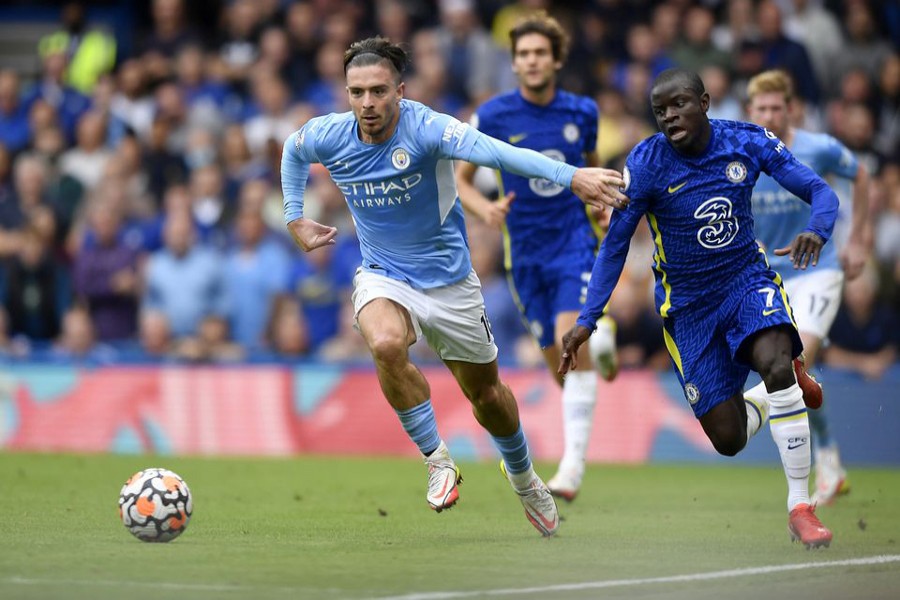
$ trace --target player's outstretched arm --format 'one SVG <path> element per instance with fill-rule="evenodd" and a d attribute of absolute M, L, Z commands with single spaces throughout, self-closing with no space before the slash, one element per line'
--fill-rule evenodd
<path fill-rule="evenodd" d="M 496 139 L 470 128 L 463 128 L 460 136 L 469 139 L 464 148 L 457 144 L 452 144 L 447 152 L 450 157 L 497 169 L 502 169 L 521 176 L 546 179 L 569 188 L 587 204 L 594 206 L 606 206 L 623 209 L 628 205 L 628 199 L 620 190 L 624 185 L 624 179 L 618 171 L 600 168 L 578 168 L 563 162 L 554 160 L 534 150 L 516 147 Z M 452 141 L 454 133 L 447 137 Z"/>
<path fill-rule="evenodd" d="M 323 246 L 335 244 L 335 237 L 337 233 L 337 228 L 332 226 L 326 226 L 309 219 L 303 217 L 290 221 L 287 226 L 295 243 L 306 252 L 310 251 Z"/>
<path fill-rule="evenodd" d="M 515 197 L 515 192 L 509 192 L 502 198 L 492 201 L 485 197 L 474 184 L 474 177 L 478 166 L 467 162 L 460 162 L 456 172 L 457 188 L 460 200 L 464 208 L 479 218 L 485 223 L 493 227 L 501 228 L 509 211 L 509 206 Z"/>
<path fill-rule="evenodd" d="M 861 274 L 870 253 L 873 241 L 873 226 L 869 214 L 869 199 L 868 192 L 869 176 L 866 168 L 861 162 L 857 168 L 857 172 L 853 182 L 853 201 L 851 230 L 847 243 L 841 251 L 840 260 L 847 281 L 853 280 Z"/>
<path fill-rule="evenodd" d="M 590 329 L 580 325 L 576 325 L 563 336 L 561 357 L 558 372 L 561 375 L 565 375 L 569 370 L 573 370 L 577 368 L 577 356 L 578 350 L 583 343 L 586 342 L 592 333 Z"/>
<path fill-rule="evenodd" d="M 612 169 L 586 167 L 578 169 L 573 176 L 570 188 L 586 204 L 600 208 L 610 207 L 620 209 L 624 209 L 628 204 L 629 198 L 621 191 L 625 185 L 622 174 Z"/>

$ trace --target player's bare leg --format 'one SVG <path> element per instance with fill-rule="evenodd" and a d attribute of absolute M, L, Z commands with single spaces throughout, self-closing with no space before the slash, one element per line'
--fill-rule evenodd
<path fill-rule="evenodd" d="M 432 509 L 439 512 L 454 505 L 459 497 L 457 486 L 462 480 L 459 470 L 452 459 L 446 446 L 439 436 L 430 397 L 430 388 L 423 374 L 409 360 L 408 348 L 416 340 L 415 331 L 409 313 L 399 304 L 384 298 L 377 298 L 365 305 L 360 311 L 358 318 L 359 327 L 373 357 L 379 382 L 385 397 L 397 413 L 404 429 L 422 453 L 428 472 L 428 488 L 426 499 Z"/>
<path fill-rule="evenodd" d="M 705 414 L 698 419 L 704 431 L 718 453 L 727 456 L 736 456 L 745 446 L 748 438 L 747 429 L 747 410 L 746 405 L 741 395 L 736 395 L 716 405 Z"/>
<path fill-rule="evenodd" d="M 500 381 L 496 360 L 486 364 L 478 364 L 459 361 L 444 361 L 454 375 L 463 392 L 472 404 L 474 414 L 479 423 L 488 431 L 501 454 L 504 472 L 519 497 L 529 522 L 545 537 L 555 534 L 559 526 L 559 518 L 555 501 L 544 483 L 534 472 L 527 443 L 520 422 L 516 401 L 510 389 Z"/>

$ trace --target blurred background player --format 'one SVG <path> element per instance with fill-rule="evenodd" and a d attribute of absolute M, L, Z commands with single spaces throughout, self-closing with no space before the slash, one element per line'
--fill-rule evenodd
<path fill-rule="evenodd" d="M 544 359 L 562 389 L 562 408 L 565 448 L 557 473 L 547 483 L 552 493 L 571 502 L 581 488 L 597 393 L 597 379 L 593 369 L 570 373 L 564 378 L 557 373 L 561 335 L 573 326 L 584 303 L 588 280 L 601 233 L 598 219 L 604 214 L 585 205 L 567 188 L 549 181 L 500 172 L 501 198 L 492 202 L 475 187 L 476 164 L 461 163 L 457 171 L 457 185 L 463 206 L 489 224 L 502 228 L 509 286 L 528 329 L 540 345 Z M 490 136 L 576 166 L 600 166 L 597 150 L 598 108 L 592 99 L 557 89 L 557 72 L 563 67 L 569 50 L 569 36 L 556 20 L 541 11 L 519 21 L 510 31 L 512 68 L 519 82 L 518 89 L 492 98 L 477 109 L 472 120 L 473 126 Z M 608 317 L 602 317 L 589 346 L 595 349 L 601 375 L 608 381 L 616 376 L 615 323 Z M 582 364 L 591 364 L 586 346 Z"/>
<path fill-rule="evenodd" d="M 560 372 L 565 373 L 577 365 L 577 350 L 588 338 L 611 295 L 623 269 L 630 239 L 645 214 L 657 245 L 654 257 L 657 308 L 663 318 L 666 343 L 686 398 L 710 441 L 720 454 L 734 457 L 767 420 L 782 461 L 788 485 L 789 530 L 792 540 L 800 540 L 807 548 L 830 545 L 832 535 L 815 516 L 808 489 L 811 459 L 807 410 L 791 362 L 803 349 L 779 275 L 770 268 L 754 237 L 751 198 L 753 184 L 763 170 L 813 206 L 807 224 L 787 246 L 773 250 L 778 255 L 790 254 L 794 267 L 805 268 L 817 262 L 822 247 L 832 234 L 838 208 L 838 197 L 816 173 L 795 159 L 776 136 L 753 124 L 708 119 L 709 97 L 699 76 L 689 70 L 669 69 L 656 78 L 651 91 L 651 107 L 661 132 L 637 145 L 627 159 L 624 176 L 629 203 L 626 210 L 615 211 L 592 272 L 587 301 L 574 328 L 565 335 Z M 751 369 L 759 373 L 768 391 L 757 400 L 744 400 L 743 387 Z"/>
<path fill-rule="evenodd" d="M 835 244 L 826 245 L 812 270 L 795 270 L 788 256 L 770 255 L 770 266 L 782 275 L 805 352 L 793 363 L 799 379 L 815 364 L 823 341 L 827 336 L 839 308 L 844 279 L 853 280 L 863 271 L 871 246 L 871 228 L 868 222 L 868 172 L 848 148 L 828 134 L 810 132 L 791 126 L 792 81 L 785 71 L 772 70 L 761 73 L 750 80 L 747 87 L 748 115 L 751 121 L 766 128 L 782 140 L 795 157 L 822 176 L 833 174 L 853 182 L 851 231 L 846 244 L 839 252 Z M 762 174 L 754 187 L 752 198 L 755 233 L 766 250 L 787 246 L 796 231 L 802 229 L 809 220 L 810 207 L 767 175 Z M 830 433 L 824 406 L 808 413 L 814 442 L 815 490 L 812 501 L 821 504 L 831 503 L 837 495 L 850 491 L 845 472 L 841 465 L 837 445 Z M 745 393 L 752 399 L 766 393 L 761 383 Z"/>
<path fill-rule="evenodd" d="M 492 139 L 454 118 L 404 98 L 402 75 L 409 61 L 405 50 L 383 38 L 371 38 L 352 44 L 343 61 L 351 112 L 330 114 L 312 119 L 285 141 L 281 168 L 285 223 L 298 246 L 307 252 L 334 243 L 337 229 L 304 217 L 304 196 L 311 163 L 322 163 L 343 194 L 356 225 L 363 260 L 354 280 L 353 301 L 357 325 L 372 355 L 381 388 L 410 438 L 422 452 L 429 473 L 427 502 L 438 513 L 457 502 L 460 473 L 437 429 L 428 381 L 409 358 L 409 348 L 422 334 L 454 376 L 473 409 L 477 421 L 489 432 L 502 457 L 503 468 L 532 525 L 546 537 L 555 534 L 560 523 L 556 505 L 544 482 L 534 472 L 514 395 L 498 376 L 497 354 L 477 276 L 472 268 L 462 211 L 454 185 L 452 160 L 464 160 L 548 179 L 577 191 L 586 201 L 622 203 L 621 176 L 613 170 L 580 169 Z"/>

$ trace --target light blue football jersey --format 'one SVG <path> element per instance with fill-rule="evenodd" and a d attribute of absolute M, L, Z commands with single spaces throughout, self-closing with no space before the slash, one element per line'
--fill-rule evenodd
<path fill-rule="evenodd" d="M 765 174 L 761 174 L 752 192 L 752 209 L 756 236 L 765 247 L 771 267 L 785 278 L 789 278 L 808 273 L 794 268 L 789 256 L 775 256 L 774 249 L 789 246 L 796 235 L 806 227 L 811 213 L 810 205 L 804 202 L 778 184 L 773 178 Z M 797 129 L 790 150 L 797 159 L 823 177 L 831 174 L 851 180 L 855 178 L 859 163 L 850 150 L 830 135 L 815 133 Z M 840 269 L 837 246 L 833 243 L 823 246 L 816 269 Z"/>
<path fill-rule="evenodd" d="M 464 160 L 485 166 L 505 169 L 545 178 L 569 187 L 576 168 L 529 150 L 519 149 L 492 139 L 449 115 L 437 112 L 420 103 L 403 99 L 400 103 L 399 122 L 391 138 L 381 144 L 366 144 L 359 139 L 356 120 L 352 112 L 326 115 L 312 119 L 285 141 L 282 159 L 282 185 L 284 193 L 284 217 L 286 223 L 303 216 L 303 196 L 310 163 L 323 163 L 345 198 L 356 226 L 365 270 L 406 282 L 416 289 L 428 289 L 455 283 L 465 278 L 472 269 L 465 229 L 464 218 L 455 183 L 453 159 Z"/>

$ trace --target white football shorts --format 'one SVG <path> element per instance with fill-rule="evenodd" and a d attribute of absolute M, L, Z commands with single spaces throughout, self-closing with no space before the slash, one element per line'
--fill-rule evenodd
<path fill-rule="evenodd" d="M 428 344 L 442 360 L 460 361 L 478 364 L 486 364 L 496 360 L 498 353 L 485 310 L 480 281 L 473 269 L 465 279 L 455 284 L 424 290 L 418 290 L 401 281 L 358 269 L 353 281 L 354 290 L 352 296 L 355 320 L 366 304 L 377 298 L 387 298 L 406 308 L 410 315 L 418 339 L 424 335 Z"/>
<path fill-rule="evenodd" d="M 836 316 L 841 299 L 844 275 L 842 270 L 834 269 L 816 270 L 785 279 L 783 285 L 788 295 L 794 318 L 801 333 L 811 334 L 821 339 L 825 339 Z"/>

